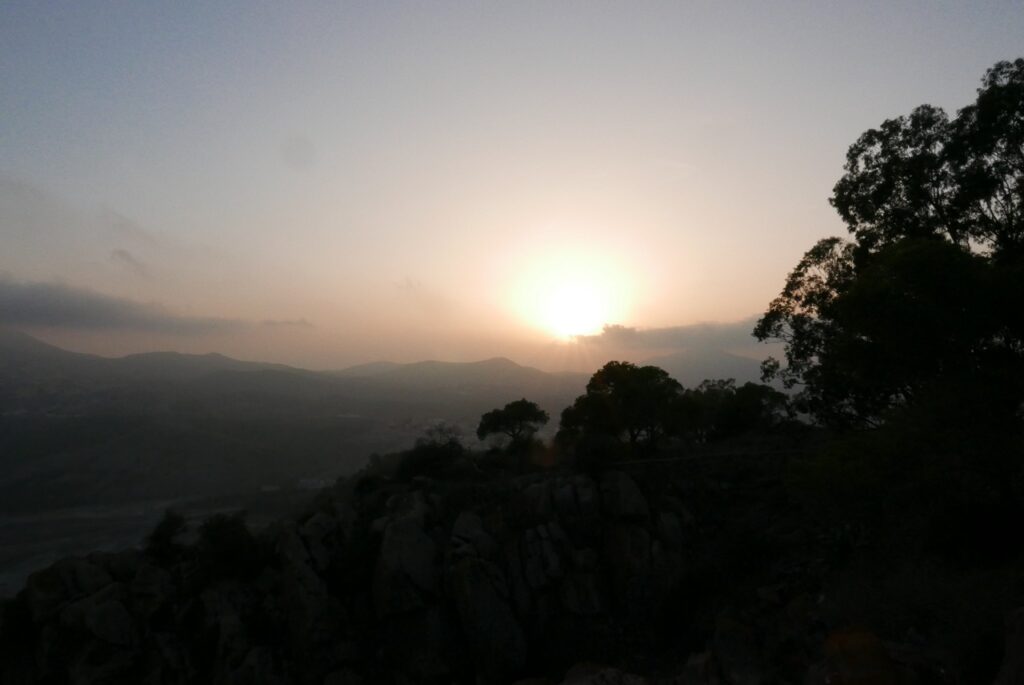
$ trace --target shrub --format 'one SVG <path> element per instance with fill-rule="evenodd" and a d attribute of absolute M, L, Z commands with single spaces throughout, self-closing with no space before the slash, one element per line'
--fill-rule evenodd
<path fill-rule="evenodd" d="M 172 563 L 180 557 L 183 547 L 178 540 L 182 534 L 186 531 L 187 525 L 184 517 L 172 509 L 168 509 L 151 533 L 147 536 L 144 550 L 146 554 L 158 562 L 165 565 Z"/>
<path fill-rule="evenodd" d="M 198 552 L 200 560 L 214 579 L 240 578 L 245 579 L 255 576 L 264 566 L 264 557 L 260 544 L 245 524 L 244 513 L 216 514 L 204 521 L 199 530 Z"/>

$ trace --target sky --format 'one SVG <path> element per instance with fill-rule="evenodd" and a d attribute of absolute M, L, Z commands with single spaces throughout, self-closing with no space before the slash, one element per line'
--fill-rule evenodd
<path fill-rule="evenodd" d="M 846 149 L 863 131 L 926 102 L 954 111 L 971 101 L 984 71 L 998 60 L 1024 56 L 1024 2 L 426 2 L 304 3 L 59 2 L 8 0 L 0 5 L 0 322 L 69 348 L 107 355 L 170 349 L 333 369 L 367 361 L 468 360 L 504 356 L 543 368 L 584 370 L 608 356 L 641 357 L 713 341 L 719 348 L 757 355 L 749 330 L 805 250 L 820 238 L 845 232 L 827 199 L 840 175 Z"/>

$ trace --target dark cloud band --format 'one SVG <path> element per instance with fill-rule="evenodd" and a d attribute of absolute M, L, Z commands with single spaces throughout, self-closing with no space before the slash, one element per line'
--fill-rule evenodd
<path fill-rule="evenodd" d="M 183 335 L 198 335 L 237 330 L 260 325 L 309 327 L 308 321 L 268 321 L 258 324 L 244 320 L 218 317 L 194 317 L 178 315 L 158 303 L 145 303 L 102 294 L 97 292 L 60 283 L 21 282 L 0 277 L 0 325 L 15 326 L 40 326 L 69 329 L 100 330 L 112 329 L 145 331 Z"/>
<path fill-rule="evenodd" d="M 637 349 L 672 349 L 676 348 L 697 349 L 726 349 L 742 346 L 749 346 L 755 343 L 752 332 L 757 318 L 752 317 L 735 322 L 723 323 L 705 323 L 661 328 L 641 329 L 618 325 L 606 325 L 600 334 L 578 337 L 579 342 L 596 345 L 605 345 Z"/>

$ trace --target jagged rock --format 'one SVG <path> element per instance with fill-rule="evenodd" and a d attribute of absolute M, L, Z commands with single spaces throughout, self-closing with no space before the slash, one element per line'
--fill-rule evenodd
<path fill-rule="evenodd" d="M 128 582 L 135 576 L 141 561 L 141 554 L 136 550 L 123 550 L 116 552 L 95 552 L 87 556 L 89 562 L 104 569 L 118 582 Z"/>
<path fill-rule="evenodd" d="M 337 529 L 337 521 L 332 517 L 322 512 L 318 512 L 311 517 L 298 531 L 306 546 L 314 566 L 318 572 L 324 572 L 330 564 L 330 554 L 324 540 Z"/>
<path fill-rule="evenodd" d="M 111 649 L 109 645 L 94 641 L 61 666 L 66 669 L 66 680 L 72 685 L 90 685 L 96 683 L 120 683 L 131 682 L 130 674 L 136 663 L 135 656 L 131 651 L 124 649 Z"/>
<path fill-rule="evenodd" d="M 629 578 L 645 574 L 649 570 L 651 561 L 651 538 L 649 533 L 644 527 L 630 524 L 616 524 L 607 528 L 605 540 L 605 559 L 615 580 L 621 583 Z"/>
<path fill-rule="evenodd" d="M 829 635 L 824 644 L 825 661 L 822 684 L 839 683 L 846 685 L 897 685 L 902 682 L 900 670 L 882 640 L 872 632 L 864 630 L 846 630 L 835 632 Z"/>
<path fill-rule="evenodd" d="M 659 601 L 670 594 L 683 579 L 684 569 L 683 555 L 681 551 L 669 549 L 658 540 L 654 540 L 651 544 L 651 563 L 650 568 L 653 592 L 655 601 Z"/>
<path fill-rule="evenodd" d="M 728 685 L 760 685 L 764 680 L 761 653 L 753 631 L 746 625 L 727 615 L 721 615 L 716 621 L 713 643 L 715 656 L 724 682 Z"/>
<path fill-rule="evenodd" d="M 647 680 L 640 676 L 627 673 L 618 669 L 592 664 L 578 664 L 568 671 L 561 685 L 647 685 Z"/>
<path fill-rule="evenodd" d="M 658 538 L 671 549 L 680 549 L 683 547 L 685 540 L 682 523 L 679 516 L 675 513 L 670 511 L 662 511 L 657 514 L 656 519 L 656 529 Z"/>
<path fill-rule="evenodd" d="M 569 575 L 565 578 L 560 586 L 560 595 L 563 607 L 571 613 L 578 616 L 596 616 L 602 614 L 606 611 L 606 604 L 597 575 L 592 573 L 577 572 Z"/>
<path fill-rule="evenodd" d="M 570 481 L 566 480 L 564 481 L 559 481 L 555 484 L 553 497 L 555 510 L 560 517 L 571 517 L 579 514 L 579 508 L 576 495 L 576 486 Z"/>
<path fill-rule="evenodd" d="M 513 605 L 518 616 L 527 616 L 532 613 L 534 601 L 533 595 L 524 573 L 519 541 L 514 540 L 505 547 L 505 567 L 507 571 L 507 584 L 509 588 Z"/>
<path fill-rule="evenodd" d="M 128 590 L 134 611 L 141 616 L 144 620 L 157 611 L 166 600 L 171 592 L 172 580 L 169 572 L 155 565 L 148 563 L 141 563 L 132 579 Z"/>
<path fill-rule="evenodd" d="M 230 683 L 240 685 L 286 685 L 289 681 L 280 672 L 280 668 L 270 649 L 263 647 L 254 647 L 248 651 L 240 664 L 232 670 L 225 680 Z"/>
<path fill-rule="evenodd" d="M 515 507 L 517 516 L 525 525 L 536 525 L 551 519 L 554 513 L 554 506 L 550 482 L 535 482 L 528 485 L 515 497 L 516 501 Z"/>
<path fill-rule="evenodd" d="M 452 654 L 456 649 L 451 627 L 439 607 L 433 606 L 427 609 L 389 616 L 383 621 L 380 628 L 383 651 L 392 670 L 401 677 L 398 682 L 443 682 L 450 679 Z"/>
<path fill-rule="evenodd" d="M 717 668 L 712 653 L 706 651 L 690 655 L 682 672 L 672 681 L 672 685 L 720 685 Z"/>
<path fill-rule="evenodd" d="M 485 531 L 481 517 L 477 513 L 470 511 L 462 511 L 457 518 L 452 528 L 451 539 L 451 548 L 458 553 L 465 553 L 493 560 L 497 557 L 498 548 L 497 544 L 491 536 Z"/>
<path fill-rule="evenodd" d="M 559 528 L 542 525 L 526 530 L 519 541 L 519 557 L 523 577 L 530 589 L 535 591 L 562 577 L 563 573 L 563 565 L 557 546 L 565 541 L 564 533 Z"/>
<path fill-rule="evenodd" d="M 29 576 L 24 593 L 33 622 L 40 623 L 56 615 L 67 602 L 92 594 L 113 581 L 111 575 L 101 568 L 82 559 L 66 559 L 57 562 L 52 566 Z"/>
<path fill-rule="evenodd" d="M 189 663 L 188 656 L 178 636 L 164 631 L 151 636 L 149 643 L 153 649 L 149 656 L 150 665 L 147 670 L 148 674 L 144 682 L 148 684 L 158 685 L 194 682 L 195 678 Z"/>
<path fill-rule="evenodd" d="M 631 477 L 621 471 L 607 471 L 602 478 L 600 487 L 604 514 L 612 519 L 633 520 L 639 520 L 646 519 L 649 515 L 649 505 L 644 495 Z"/>
<path fill-rule="evenodd" d="M 593 479 L 585 475 L 574 475 L 572 479 L 578 509 L 580 516 L 593 518 L 600 515 L 600 498 L 598 492 L 598 488 Z"/>
<path fill-rule="evenodd" d="M 373 590 L 376 609 L 379 616 L 387 616 L 425 608 L 425 596 L 435 593 L 437 588 L 437 570 L 435 566 L 436 546 L 432 538 L 422 530 L 422 517 L 414 514 L 392 520 L 385 530 L 375 573 Z"/>
<path fill-rule="evenodd" d="M 1006 631 L 1005 646 L 1003 662 L 993 685 L 1021 685 L 1024 681 L 1024 608 L 1019 608 L 1008 615 L 1006 621 Z"/>
<path fill-rule="evenodd" d="M 99 639 L 111 644 L 126 647 L 136 642 L 136 630 L 131 617 L 123 603 L 118 600 L 114 599 L 109 601 L 96 604 L 85 616 L 85 624 L 92 634 Z"/>
<path fill-rule="evenodd" d="M 288 525 L 277 532 L 277 547 L 281 565 L 279 577 L 265 576 L 258 580 L 272 587 L 278 582 L 276 596 L 280 599 L 266 606 L 265 613 L 272 616 L 281 615 L 293 650 L 308 660 L 315 651 L 326 649 L 335 638 L 336 626 L 345 619 L 344 613 L 330 598 L 324 579 L 316 573 L 313 562 L 296 529 Z"/>
<path fill-rule="evenodd" d="M 465 557 L 454 561 L 448 572 L 447 583 L 450 589 L 463 631 L 481 671 L 494 676 L 508 676 L 520 670 L 526 662 L 527 654 L 526 638 L 509 605 L 509 591 L 504 577 L 497 565 L 484 559 L 473 557 Z"/>
<path fill-rule="evenodd" d="M 718 514 L 716 495 L 678 482 L 656 483 L 651 476 L 610 472 L 598 482 L 583 474 L 547 473 L 490 481 L 377 482 L 357 492 L 340 488 L 329 497 L 352 497 L 352 502 L 318 501 L 309 519 L 279 523 L 257 536 L 267 562 L 242 578 L 210 578 L 199 550 L 189 549 L 164 567 L 139 552 L 91 554 L 86 560 L 68 560 L 34 576 L 19 600 L 3 607 L 0 635 L 25 634 L 22 660 L 0 652 L 0 682 L 138 682 L 150 685 L 175 685 L 195 682 L 354 685 L 365 682 L 503 682 L 532 673 L 552 673 L 579 659 L 598 658 L 614 663 L 657 664 L 659 681 L 676 685 L 753 685 L 768 682 L 870 682 L 859 677 L 889 677 L 889 671 L 857 673 L 849 648 L 822 662 L 823 608 L 817 604 L 819 575 L 808 573 L 805 549 L 754 569 L 733 589 L 720 589 L 704 575 L 718 572 L 712 538 L 732 532 L 735 513 Z M 606 666 L 583 666 L 566 675 L 566 682 L 639 685 L 644 679 Z M 1006 662 L 997 685 L 1019 682 L 1024 616 L 1011 623 Z M 690 656 L 666 650 L 662 625 L 671 619 L 681 646 L 703 645 L 714 628 L 708 651 Z M 682 501 L 663 492 L 687 493 L 705 525 L 700 534 Z M 723 605 L 735 607 L 714 621 L 712 612 Z M 707 586 L 716 595 L 693 598 Z M 904 660 L 890 650 L 899 672 Z"/>
<path fill-rule="evenodd" d="M 62 629 L 77 630 L 85 630 L 85 615 L 99 603 L 115 600 L 120 596 L 120 584 L 110 584 L 89 596 L 67 603 L 61 610 L 58 616 L 58 622 Z"/>
<path fill-rule="evenodd" d="M 352 671 L 347 669 L 343 669 L 329 674 L 324 681 L 324 685 L 363 685 L 364 681 L 362 677 Z"/>
<path fill-rule="evenodd" d="M 205 590 L 200 599 L 203 618 L 200 640 L 215 645 L 215 663 L 221 673 L 225 673 L 235 664 L 239 663 L 250 648 L 245 638 L 243 624 L 237 610 L 227 596 L 214 590 Z"/>
<path fill-rule="evenodd" d="M 596 550 L 589 548 L 576 549 L 572 550 L 572 561 L 573 567 L 579 570 L 588 571 L 597 570 L 600 560 L 599 556 Z"/>

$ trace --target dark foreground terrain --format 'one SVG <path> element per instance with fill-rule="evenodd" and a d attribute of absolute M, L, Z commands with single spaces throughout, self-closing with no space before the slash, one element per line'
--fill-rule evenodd
<path fill-rule="evenodd" d="M 301 515 L 280 520 L 254 535 L 239 517 L 220 514 L 197 528 L 168 516 L 142 550 L 97 553 L 61 561 L 30 576 L 24 590 L 0 609 L 0 683 L 258 683 L 541 682 L 742 684 L 767 683 L 1021 683 L 1024 630 L 1021 568 L 1014 531 L 1005 530 L 1002 554 L 964 560 L 927 546 L 911 520 L 903 532 L 835 522 L 812 496 L 801 461 L 809 445 L 761 441 L 642 460 L 544 469 L 516 467 L 504 453 L 471 454 L 450 446 L 423 446 L 390 460 L 381 460 L 314 497 Z"/>

